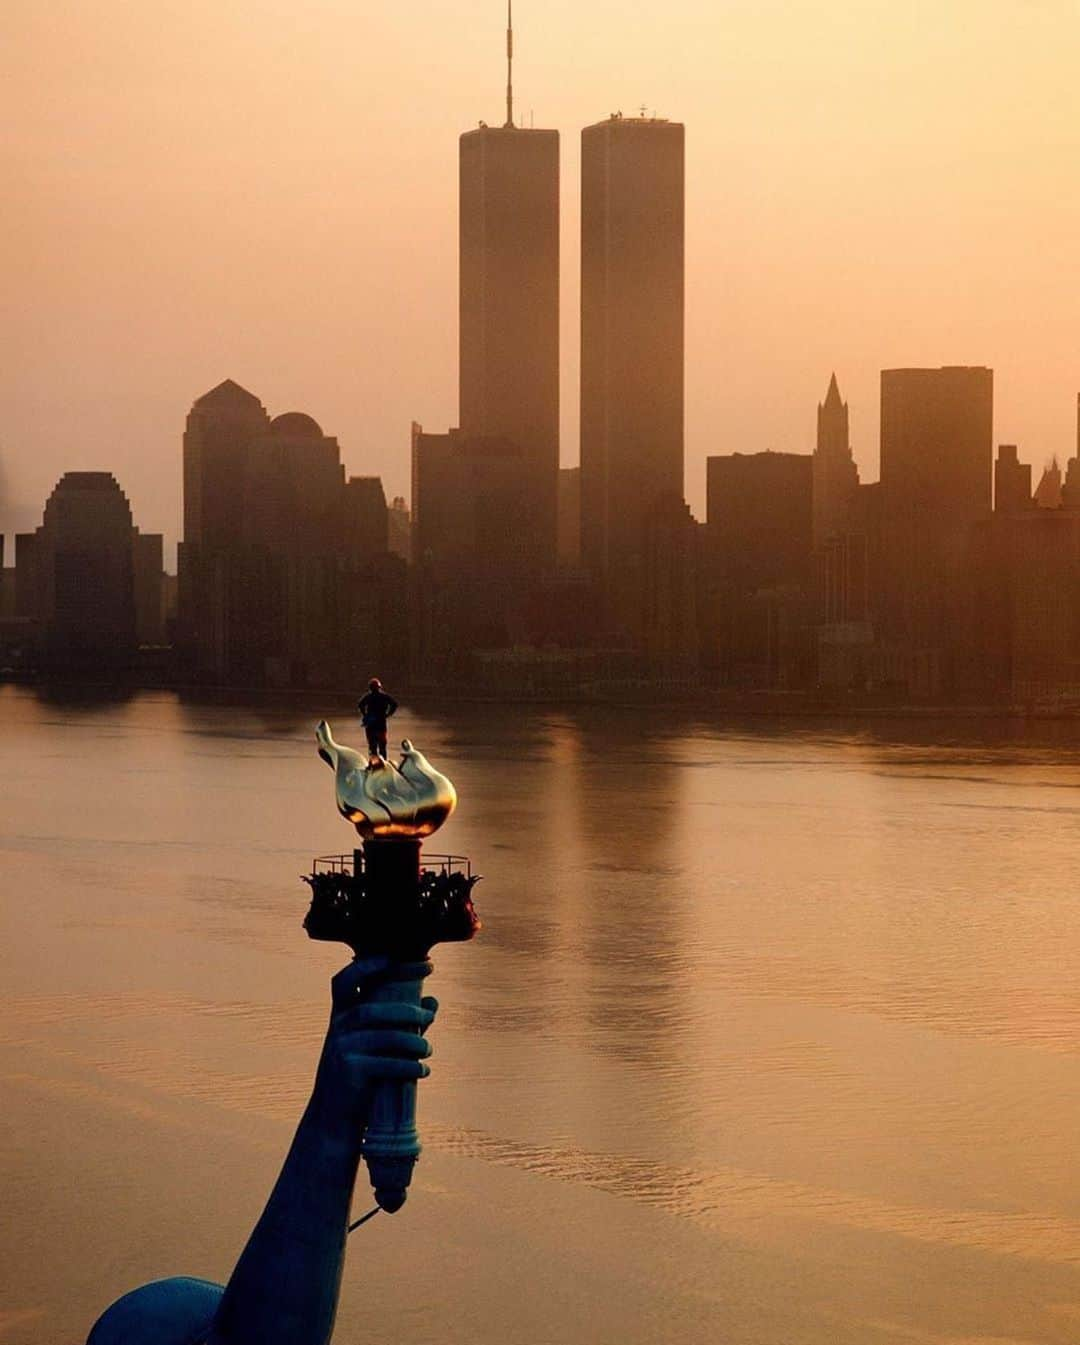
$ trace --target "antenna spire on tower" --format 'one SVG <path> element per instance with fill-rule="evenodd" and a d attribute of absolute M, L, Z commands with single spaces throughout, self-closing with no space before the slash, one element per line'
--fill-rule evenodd
<path fill-rule="evenodd" d="M 507 107 L 505 127 L 513 127 L 513 101 L 512 78 L 513 40 L 512 15 L 512 0 L 507 0 L 507 30 L 506 34 L 507 78 L 506 101 Z"/>

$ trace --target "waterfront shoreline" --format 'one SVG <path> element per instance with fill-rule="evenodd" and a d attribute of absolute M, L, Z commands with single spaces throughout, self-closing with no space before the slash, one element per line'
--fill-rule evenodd
<path fill-rule="evenodd" d="M 463 704 L 562 708 L 584 704 L 597 707 L 637 709 L 655 704 L 658 693 L 665 697 L 667 706 L 684 710 L 710 710 L 741 718 L 822 719 L 837 718 L 870 719 L 1038 721 L 1080 719 L 1080 705 L 1056 706 L 1051 705 L 860 702 L 816 699 L 810 692 L 737 692 L 646 683 L 632 687 L 576 686 L 559 695 L 550 691 L 487 692 L 462 685 L 449 695 L 443 688 L 402 679 L 397 683 L 402 697 L 417 704 L 434 708 Z M 70 696 L 167 692 L 193 702 L 246 704 L 253 703 L 355 702 L 357 689 L 220 686 L 175 681 L 117 680 L 99 682 L 50 676 L 0 677 L 0 688 L 7 685 Z"/>

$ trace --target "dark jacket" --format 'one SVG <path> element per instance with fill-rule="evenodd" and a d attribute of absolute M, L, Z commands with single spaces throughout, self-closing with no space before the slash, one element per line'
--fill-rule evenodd
<path fill-rule="evenodd" d="M 373 725 L 385 726 L 387 719 L 394 714 L 398 707 L 397 702 L 389 695 L 383 691 L 369 691 L 358 703 L 358 708 L 364 726 Z"/>

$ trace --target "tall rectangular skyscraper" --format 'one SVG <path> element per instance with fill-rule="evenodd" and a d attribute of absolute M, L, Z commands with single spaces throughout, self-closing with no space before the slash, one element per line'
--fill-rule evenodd
<path fill-rule="evenodd" d="M 886 638 L 917 652 L 933 656 L 948 646 L 956 614 L 958 573 L 975 523 L 991 514 L 993 415 L 993 371 L 984 367 L 949 367 L 937 369 L 894 369 L 881 372 L 881 477 L 883 549 L 881 584 L 881 613 Z"/>
<path fill-rule="evenodd" d="M 638 639 L 646 520 L 661 499 L 682 501 L 684 450 L 684 126 L 663 119 L 614 116 L 582 131 L 581 314 L 581 468 L 583 559 L 605 593 L 608 633 Z"/>
<path fill-rule="evenodd" d="M 459 354 L 460 428 L 467 438 L 507 440 L 521 450 L 521 470 L 529 476 L 529 489 L 536 503 L 528 537 L 521 539 L 536 572 L 555 568 L 559 443 L 559 139 L 557 131 L 482 125 L 460 137 L 460 261 Z"/>

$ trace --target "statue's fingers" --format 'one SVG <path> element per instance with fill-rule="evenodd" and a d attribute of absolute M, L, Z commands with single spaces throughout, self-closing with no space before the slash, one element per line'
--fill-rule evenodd
<path fill-rule="evenodd" d="M 387 1056 L 357 1056 L 349 1058 L 348 1067 L 355 1072 L 355 1081 L 357 1086 L 364 1087 L 373 1080 L 409 1081 L 427 1078 L 430 1073 L 430 1068 L 424 1061 L 404 1059 Z"/>
<path fill-rule="evenodd" d="M 421 1000 L 421 1007 L 427 1011 L 433 1020 L 439 1009 L 439 1001 L 433 996 L 424 996 Z"/>
<path fill-rule="evenodd" d="M 430 1024 L 434 1016 L 432 1012 L 421 1005 L 405 1003 L 385 1002 L 357 1004 L 341 1016 L 338 1031 L 349 1032 L 371 1027 L 385 1026 L 389 1027 L 410 1028 L 422 1031 Z"/>
<path fill-rule="evenodd" d="M 431 1045 L 421 1036 L 414 1032 L 385 1029 L 368 1029 L 341 1034 L 340 1048 L 346 1057 L 365 1055 L 390 1056 L 407 1059 L 425 1059 L 432 1054 Z"/>

